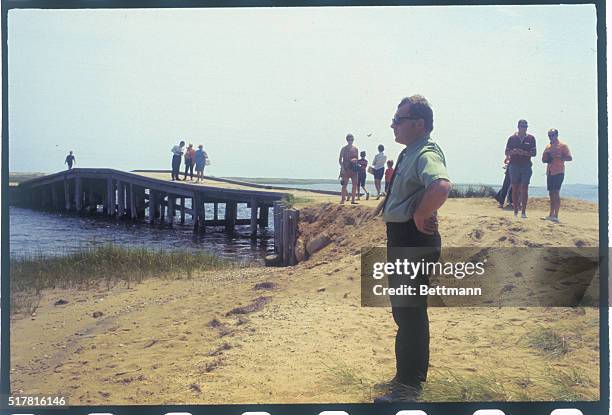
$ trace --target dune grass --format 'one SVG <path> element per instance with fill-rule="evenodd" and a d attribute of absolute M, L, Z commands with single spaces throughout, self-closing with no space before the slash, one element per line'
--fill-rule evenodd
<path fill-rule="evenodd" d="M 500 368 L 482 366 L 477 369 L 478 373 L 467 373 L 463 371 L 432 369 L 429 374 L 427 382 L 422 383 L 423 390 L 419 398 L 419 402 L 495 402 L 561 401 L 598 400 L 598 385 L 586 372 L 578 368 L 559 368 L 552 364 L 546 364 L 540 368 L 534 369 L 531 374 L 527 369 L 520 375 L 510 374 Z M 379 381 L 386 378 L 381 374 L 376 380 L 371 377 L 373 373 L 364 373 L 344 362 L 323 363 L 338 391 L 352 390 L 357 400 L 370 403 L 376 396 L 382 395 L 390 390 L 391 384 Z"/>
<path fill-rule="evenodd" d="M 205 252 L 182 252 L 158 250 L 149 250 L 142 248 L 126 248 L 110 244 L 102 246 L 94 247 L 59 257 L 35 255 L 10 260 L 11 298 L 11 313 L 31 313 L 37 308 L 42 290 L 56 288 L 65 288 L 88 289 L 94 287 L 110 288 L 119 283 L 125 283 L 127 287 L 150 277 L 179 278 L 191 278 L 200 271 L 233 267 L 239 264 Z"/>
<path fill-rule="evenodd" d="M 313 199 L 299 196 L 297 197 L 292 194 L 289 193 L 284 196 L 283 199 L 284 204 L 289 208 L 293 208 L 295 205 L 300 204 L 305 204 L 309 203 L 313 201 Z"/>
<path fill-rule="evenodd" d="M 449 198 L 474 198 L 491 197 L 495 196 L 497 192 L 494 189 L 494 188 L 488 185 L 454 185 L 449 195 Z"/>
<path fill-rule="evenodd" d="M 557 358 L 569 353 L 569 347 L 567 339 L 551 329 L 540 329 L 529 334 L 527 341 L 529 346 L 538 350 L 539 350 L 548 357 Z"/>

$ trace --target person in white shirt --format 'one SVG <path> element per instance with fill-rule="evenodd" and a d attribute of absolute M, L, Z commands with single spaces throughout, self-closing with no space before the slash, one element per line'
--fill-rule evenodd
<path fill-rule="evenodd" d="M 172 160 L 172 181 L 179 180 L 179 176 L 180 166 L 183 152 L 183 148 L 185 145 L 185 141 L 180 141 L 179 144 L 172 147 L 171 151 L 173 155 Z"/>
<path fill-rule="evenodd" d="M 372 165 L 374 172 L 374 177 L 375 185 L 377 192 L 377 201 L 382 195 L 386 194 L 383 191 L 381 195 L 381 181 L 383 177 L 384 173 L 385 164 L 387 160 L 387 156 L 384 153 L 384 147 L 381 143 L 378 147 L 379 153 L 375 155 Z"/>

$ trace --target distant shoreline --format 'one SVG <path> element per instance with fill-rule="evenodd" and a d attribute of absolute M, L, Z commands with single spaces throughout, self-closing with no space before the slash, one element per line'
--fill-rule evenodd
<path fill-rule="evenodd" d="M 269 185 L 282 184 L 308 185 L 315 184 L 339 184 L 339 179 L 327 179 L 323 178 L 315 179 L 286 178 L 262 177 L 222 176 L 218 176 L 221 178 L 247 182 L 258 184 L 265 184 Z M 13 183 L 17 183 L 37 177 L 43 176 L 52 173 L 32 172 L 9 172 L 9 182 Z M 454 186 L 490 186 L 495 188 L 499 188 L 501 184 L 481 183 L 454 183 Z M 564 186 L 589 186 L 598 187 L 598 184 L 564 183 Z M 537 188 L 545 186 L 529 186 Z"/>

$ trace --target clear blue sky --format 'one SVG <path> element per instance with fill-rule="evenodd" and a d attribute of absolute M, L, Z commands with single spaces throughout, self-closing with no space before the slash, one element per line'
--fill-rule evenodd
<path fill-rule="evenodd" d="M 567 165 L 566 183 L 597 183 L 596 15 L 594 5 L 573 6 L 515 6 L 208 9 L 190 10 L 14 10 L 9 13 L 9 39 L 10 171 L 60 171 L 66 152 L 74 149 L 79 167 L 170 168 L 170 149 L 179 139 L 204 145 L 213 162 L 206 173 L 219 176 L 335 178 L 338 172 L 337 157 L 347 132 L 355 134 L 357 147 L 366 150 L 370 160 L 381 142 L 392 159 L 402 148 L 394 142 L 389 123 L 401 98 L 418 92 L 430 99 L 435 115 L 433 137 L 444 149 L 453 182 L 501 183 L 504 145 L 519 118 L 526 118 L 537 141 L 539 155 L 547 142 L 546 130 L 554 126 L 570 147 L 576 160 Z M 533 185 L 545 184 L 544 168 L 537 157 L 534 166 Z"/>

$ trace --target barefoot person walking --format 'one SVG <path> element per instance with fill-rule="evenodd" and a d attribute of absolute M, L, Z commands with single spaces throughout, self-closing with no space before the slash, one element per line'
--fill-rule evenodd
<path fill-rule="evenodd" d="M 550 142 L 545 149 L 542 156 L 542 161 L 547 164 L 546 175 L 547 173 L 547 189 L 549 193 L 550 203 L 550 211 L 548 216 L 541 219 L 559 222 L 558 216 L 560 207 L 560 189 L 564 179 L 564 161 L 572 161 L 572 157 L 568 146 L 559 140 L 558 135 L 558 130 L 554 129 L 549 129 L 548 134 Z"/>
<path fill-rule="evenodd" d="M 511 181 L 512 191 L 512 199 L 514 203 L 514 217 L 518 217 L 519 206 L 522 211 L 522 218 L 527 218 L 526 211 L 528 199 L 528 188 L 532 172 L 532 166 L 531 157 L 536 156 L 536 141 L 533 135 L 527 133 L 528 124 L 526 120 L 522 119 L 518 121 L 518 131 L 508 138 L 505 154 L 511 158 L 508 167 Z"/>
<path fill-rule="evenodd" d="M 394 130 L 395 141 L 406 146 L 398 157 L 387 195 L 375 212 L 382 210 L 387 234 L 387 261 L 406 260 L 411 262 L 430 261 L 434 262 L 439 259 L 441 243 L 437 220 L 437 211 L 447 199 L 451 186 L 446 168 L 444 155 L 440 147 L 431 139 L 430 134 L 433 129 L 433 112 L 427 100 L 418 94 L 401 100 L 390 127 Z M 392 314 L 398 328 L 395 341 L 396 371 L 389 393 L 374 400 L 375 403 L 409 402 L 417 399 L 421 391 L 421 384 L 426 381 L 429 364 L 429 323 L 427 311 L 427 295 L 415 297 L 403 296 L 391 296 Z M 399 275 L 389 275 L 389 287 L 398 287 L 403 284 L 417 285 L 428 284 L 428 274 L 421 273 L 411 280 Z"/>
<path fill-rule="evenodd" d="M 351 180 L 352 189 L 351 196 L 351 204 L 358 204 L 355 200 L 358 187 L 358 173 L 360 169 L 359 165 L 357 163 L 359 153 L 357 147 L 353 146 L 354 138 L 352 134 L 347 134 L 346 138 L 347 144 L 346 146 L 342 147 L 339 157 L 339 162 L 341 169 L 342 188 L 341 197 L 341 204 L 343 204 L 348 197 L 347 187 L 349 179 Z"/>

